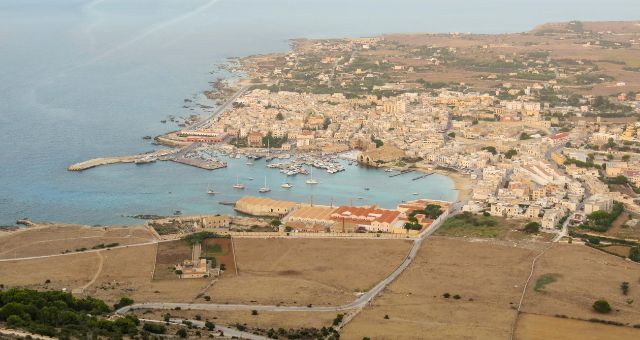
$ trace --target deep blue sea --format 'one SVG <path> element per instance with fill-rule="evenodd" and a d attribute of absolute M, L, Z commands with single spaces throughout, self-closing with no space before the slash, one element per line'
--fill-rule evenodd
<path fill-rule="evenodd" d="M 237 174 L 254 177 L 260 182 L 266 174 L 273 190 L 269 197 L 306 200 L 312 195 L 317 203 L 365 202 L 390 207 L 418 192 L 423 196 L 441 199 L 453 199 L 456 194 L 448 177 L 436 176 L 412 182 L 411 175 L 388 178 L 384 172 L 353 167 L 337 175 L 317 174 L 322 183 L 314 187 L 304 185 L 302 177 L 291 192 L 281 188 L 282 175 L 259 164 L 249 167 L 242 162 L 232 162 L 228 169 L 210 172 L 172 163 L 158 163 L 146 166 L 114 165 L 77 173 L 64 170 L 72 163 L 99 156 L 131 154 L 154 149 L 142 136 L 159 134 L 176 127 L 159 123 L 169 115 L 183 116 L 194 112 L 182 107 L 184 98 L 196 98 L 215 77 L 230 77 L 216 68 L 228 58 L 286 50 L 291 38 L 365 36 L 397 32 L 479 32 L 488 33 L 525 31 L 540 23 L 551 21 L 584 20 L 639 20 L 640 0 L 520 0 L 450 1 L 309 0 L 0 0 L 0 224 L 13 224 L 17 218 L 91 224 L 117 224 L 134 222 L 126 215 L 145 214 L 168 215 L 179 209 L 185 214 L 229 212 L 230 208 L 216 204 L 221 200 L 232 200 L 240 196 L 230 188 Z M 209 184 L 223 193 L 214 197 L 205 194 Z M 259 183 L 250 184 L 245 193 L 255 195 Z"/>

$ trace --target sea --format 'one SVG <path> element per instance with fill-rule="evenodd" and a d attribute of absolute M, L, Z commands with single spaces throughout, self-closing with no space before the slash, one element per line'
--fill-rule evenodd
<path fill-rule="evenodd" d="M 237 76 L 220 68 L 229 58 L 286 51 L 293 38 L 365 37 L 386 33 L 417 32 L 463 32 L 486 33 L 524 32 L 543 22 L 577 20 L 638 20 L 640 0 L 451 0 L 447 1 L 407 0 L 0 0 L 0 225 L 13 225 L 17 219 L 27 217 L 33 220 L 98 225 L 130 224 L 139 222 L 129 216 L 143 214 L 170 215 L 179 210 L 182 214 L 232 213 L 232 208 L 218 203 L 235 200 L 242 195 L 258 195 L 257 190 L 266 181 L 273 190 L 264 196 L 323 204 L 376 204 L 388 208 L 418 196 L 453 201 L 457 194 L 449 177 L 437 175 L 414 181 L 415 173 L 390 178 L 384 171 L 347 165 L 347 171 L 332 175 L 316 171 L 317 186 L 306 185 L 303 177 L 288 179 L 295 187 L 291 189 L 279 188 L 285 177 L 276 170 L 267 169 L 262 160 L 250 167 L 242 160 L 230 160 L 227 169 L 208 171 L 163 161 L 147 165 L 124 164 L 101 167 L 81 172 L 65 171 L 70 164 L 95 157 L 132 154 L 156 149 L 143 136 L 160 134 L 175 129 L 175 125 L 160 123 L 170 115 L 207 114 L 207 110 L 185 104 L 185 98 L 204 105 L 209 104 L 201 94 L 213 79 Z M 243 192 L 232 189 L 237 177 L 248 186 Z M 219 194 L 207 195 L 208 188 L 214 188 Z"/>

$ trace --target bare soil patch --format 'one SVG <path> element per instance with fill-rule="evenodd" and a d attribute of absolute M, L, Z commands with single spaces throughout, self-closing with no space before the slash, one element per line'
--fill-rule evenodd
<path fill-rule="evenodd" d="M 358 292 L 366 291 L 394 270 L 406 255 L 411 242 L 402 240 L 348 240 L 326 239 L 234 239 L 236 257 L 239 273 L 238 277 L 224 277 L 205 293 L 211 296 L 212 301 L 220 303 L 246 303 L 296 305 L 336 305 L 350 302 L 357 297 Z"/>
<path fill-rule="evenodd" d="M 516 338 L 522 340 L 552 339 L 559 340 L 590 340 L 613 339 L 636 339 L 640 337 L 640 329 L 636 329 L 628 327 L 621 327 L 578 320 L 567 319 L 541 315 L 529 314 L 524 313 L 520 316 L 516 333 Z"/>
<path fill-rule="evenodd" d="M 497 245 L 492 242 L 471 242 L 459 239 L 432 237 L 425 242 L 410 267 L 375 300 L 372 305 L 367 307 L 345 327 L 343 334 L 345 339 L 361 339 L 365 336 L 375 339 L 423 339 L 427 333 L 431 339 L 508 339 L 516 313 L 513 308 L 517 303 L 529 271 L 532 258 L 538 252 L 517 247 Z M 443 297 L 446 293 L 450 294 L 449 298 Z M 459 300 L 453 297 L 459 294 Z"/>
<path fill-rule="evenodd" d="M 169 242 L 162 242 L 158 244 L 156 257 L 155 268 L 153 279 L 156 280 L 180 280 L 178 276 L 175 274 L 174 267 L 176 265 L 192 258 L 192 248 L 184 240 L 176 240 Z"/>

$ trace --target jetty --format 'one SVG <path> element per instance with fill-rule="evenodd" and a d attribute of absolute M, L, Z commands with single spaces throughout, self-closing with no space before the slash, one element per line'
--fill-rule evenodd
<path fill-rule="evenodd" d="M 121 156 L 97 158 L 73 164 L 66 169 L 69 171 L 82 171 L 99 166 L 112 164 L 125 163 L 134 163 L 139 162 L 143 163 L 163 157 L 165 157 L 177 152 L 179 151 L 175 149 L 161 149 L 161 150 L 129 156 Z"/>
<path fill-rule="evenodd" d="M 420 176 L 416 177 L 412 179 L 414 181 L 427 177 L 435 173 L 436 172 L 429 172 L 427 173 L 426 173 Z"/>
<path fill-rule="evenodd" d="M 388 176 L 390 177 L 394 177 L 409 173 L 413 172 L 416 170 L 414 169 L 405 169 L 407 170 L 403 170 L 398 173 L 390 175 Z"/>

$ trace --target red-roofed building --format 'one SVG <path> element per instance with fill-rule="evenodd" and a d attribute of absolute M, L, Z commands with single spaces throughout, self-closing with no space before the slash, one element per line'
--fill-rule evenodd
<path fill-rule="evenodd" d="M 337 222 L 352 224 L 356 225 L 356 227 L 363 227 L 369 231 L 391 232 L 393 228 L 393 224 L 398 221 L 398 217 L 400 216 L 400 212 L 395 210 L 391 210 L 369 207 L 360 207 L 342 206 L 331 214 L 331 219 Z"/>
<path fill-rule="evenodd" d="M 561 145 L 566 144 L 567 140 L 568 142 L 569 132 L 560 132 L 562 133 L 558 133 L 549 137 L 550 142 L 554 145 Z"/>

